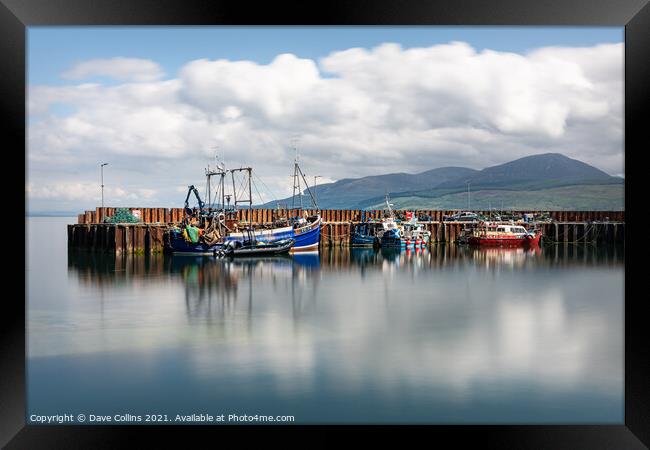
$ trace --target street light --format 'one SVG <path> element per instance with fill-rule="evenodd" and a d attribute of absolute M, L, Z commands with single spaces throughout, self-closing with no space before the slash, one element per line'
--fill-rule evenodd
<path fill-rule="evenodd" d="M 103 167 L 109 164 L 110 163 L 102 163 L 100 167 L 101 169 L 101 194 L 102 198 L 101 203 L 102 209 L 104 206 L 104 191 L 103 172 Z"/>
<path fill-rule="evenodd" d="M 472 210 L 471 209 L 470 204 L 471 206 L 470 199 L 470 183 L 471 182 L 467 181 L 467 185 L 468 203 L 468 211 Z"/>

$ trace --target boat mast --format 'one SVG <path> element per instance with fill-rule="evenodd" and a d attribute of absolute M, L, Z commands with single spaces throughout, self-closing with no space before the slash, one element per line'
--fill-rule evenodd
<path fill-rule="evenodd" d="M 208 206 L 210 209 L 214 209 L 213 207 L 211 185 L 211 177 L 217 175 L 220 177 L 218 190 L 221 194 L 221 208 L 225 213 L 225 204 L 224 200 L 225 188 L 225 183 L 224 181 L 227 171 L 225 171 L 224 167 L 217 164 L 217 170 L 210 170 L 209 164 L 205 172 L 207 180 L 207 193 Z M 218 202 L 218 198 L 215 194 L 215 202 Z"/>
<path fill-rule="evenodd" d="M 389 202 L 389 195 L 387 192 L 385 196 L 385 200 L 387 207 L 387 208 L 389 215 L 390 218 L 394 218 L 394 214 L 392 210 L 391 205 Z"/>
<path fill-rule="evenodd" d="M 248 216 L 249 220 L 249 228 L 252 224 L 252 167 L 242 167 L 241 168 L 235 169 L 230 170 L 232 178 L 233 191 L 234 199 L 234 204 L 235 210 L 238 203 L 249 203 L 249 212 Z M 248 187 L 249 193 L 248 198 L 242 199 L 237 199 L 237 192 L 235 182 L 235 178 L 234 171 L 243 172 L 247 172 L 248 176 Z"/>
<path fill-rule="evenodd" d="M 314 195 L 309 187 L 304 174 L 301 169 L 299 165 L 299 154 L 296 146 L 294 142 L 295 159 L 294 160 L 293 187 L 292 202 L 292 209 L 296 208 L 295 207 L 295 198 L 297 194 L 300 202 L 300 210 L 303 211 L 303 195 L 301 183 L 301 179 L 311 199 L 314 208 L 318 211 L 320 211 Z"/>
<path fill-rule="evenodd" d="M 296 208 L 295 207 L 295 201 L 296 193 L 298 194 L 300 203 L 300 209 L 303 210 L 302 197 L 302 190 L 300 184 L 300 178 L 298 177 L 299 169 L 298 162 L 299 156 L 297 148 L 294 142 L 294 149 L 295 153 L 294 164 L 293 183 L 292 204 L 292 209 Z"/>
<path fill-rule="evenodd" d="M 305 185 L 306 189 L 310 196 L 313 205 L 316 210 L 319 210 L 316 200 L 314 196 L 309 187 L 304 174 L 298 165 L 296 163 L 296 167 Z M 302 207 L 302 202 L 301 204 L 301 209 Z"/>

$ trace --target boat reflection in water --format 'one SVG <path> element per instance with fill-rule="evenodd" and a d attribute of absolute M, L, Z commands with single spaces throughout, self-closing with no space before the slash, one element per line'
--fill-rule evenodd
<path fill-rule="evenodd" d="M 234 276 L 270 276 L 281 277 L 285 274 L 339 270 L 381 270 L 391 266 L 406 267 L 452 268 L 466 266 L 488 269 L 522 268 L 527 265 L 560 266 L 615 266 L 624 264 L 624 252 L 621 246 L 601 246 L 583 245 L 535 247 L 528 248 L 518 247 L 508 248 L 463 246 L 459 245 L 434 245 L 428 248 L 405 249 L 393 248 L 326 248 L 316 252 L 306 252 L 283 256 L 218 259 L 202 256 L 136 255 L 117 256 L 82 252 L 70 252 L 68 256 L 69 273 L 84 283 L 102 284 L 107 283 L 122 283 L 132 278 L 168 275 L 174 278 L 180 275 L 186 283 L 219 284 L 228 292 L 231 281 L 223 277 Z"/>
<path fill-rule="evenodd" d="M 34 411 L 91 410 L 113 415 L 112 404 L 137 414 L 152 410 L 159 414 L 204 411 L 294 415 L 300 423 L 623 423 L 623 253 L 621 248 L 564 245 L 527 250 L 440 245 L 418 250 L 325 248 L 318 253 L 282 257 L 221 259 L 155 255 L 119 257 L 69 253 L 67 278 L 57 292 L 30 303 L 28 342 L 31 407 Z M 51 390 L 51 385 L 71 387 Z"/>
<path fill-rule="evenodd" d="M 323 272 L 334 273 L 341 271 L 348 273 L 359 272 L 363 280 L 369 273 L 424 273 L 443 270 L 473 269 L 490 271 L 535 270 L 541 267 L 560 267 L 623 266 L 623 247 L 568 246 L 496 248 L 449 245 L 434 245 L 428 248 L 403 249 L 395 248 L 327 248 L 317 252 L 306 252 L 283 256 L 220 259 L 200 256 L 142 255 L 121 256 L 71 252 L 68 258 L 69 274 L 83 284 L 98 287 L 113 285 L 151 284 L 160 284 L 162 278 L 166 278 L 175 283 L 181 281 L 185 295 L 188 317 L 223 315 L 242 297 L 252 302 L 256 284 L 270 284 L 274 295 L 289 293 L 295 297 L 298 287 L 304 287 L 309 283 L 314 291 Z M 265 296 L 263 287 L 255 295 Z M 243 284 L 245 293 L 238 294 Z"/>
<path fill-rule="evenodd" d="M 290 293 L 294 308 L 298 307 L 303 297 L 302 288 L 318 281 L 312 275 L 319 269 L 319 255 L 303 254 L 288 256 L 237 258 L 223 260 L 214 258 L 177 256 L 168 257 L 165 262 L 169 275 L 173 278 L 180 276 L 183 281 L 188 318 L 192 320 L 223 324 L 222 319 L 242 313 L 248 318 L 252 317 L 254 301 L 267 296 L 269 287 L 275 296 L 281 293 Z M 237 308 L 236 302 L 244 303 Z"/>

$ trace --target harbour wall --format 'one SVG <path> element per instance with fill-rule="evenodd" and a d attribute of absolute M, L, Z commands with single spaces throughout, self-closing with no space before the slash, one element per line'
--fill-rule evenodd
<path fill-rule="evenodd" d="M 568 211 L 560 210 L 556 211 L 514 210 L 506 210 L 501 213 L 546 212 L 554 221 L 563 222 L 589 222 L 598 221 L 625 222 L 625 211 Z M 141 221 L 146 224 L 155 223 L 173 224 L 181 221 L 184 214 L 184 208 L 146 208 L 131 207 L 127 209 L 140 215 Z M 370 219 L 378 219 L 382 217 L 383 210 L 366 210 L 329 209 L 320 211 L 324 223 L 349 222 L 357 222 Z M 242 209 L 237 212 L 237 220 L 255 223 L 270 223 L 281 217 L 292 217 L 300 214 L 300 209 Z M 102 223 L 105 217 L 113 216 L 117 208 L 109 207 L 98 207 L 94 210 L 90 210 L 78 215 L 77 224 L 93 224 Z M 416 212 L 417 216 L 426 215 L 434 222 L 442 221 L 445 215 L 452 215 L 460 210 L 407 210 Z M 490 211 L 479 211 L 473 211 L 488 216 Z M 309 214 L 315 214 L 317 210 L 305 210 Z M 396 210 L 395 214 L 403 214 L 406 210 Z"/>
<path fill-rule="evenodd" d="M 102 223 L 104 217 L 111 216 L 115 213 L 115 208 L 97 208 L 97 211 L 88 211 L 78 216 L 79 223 L 68 225 L 68 246 L 73 249 L 103 252 L 126 253 L 154 253 L 164 251 L 164 234 L 168 225 L 179 223 L 183 217 L 183 208 L 130 208 L 133 212 L 138 211 L 143 222 L 134 224 L 108 224 Z M 547 211 L 554 221 L 536 223 L 543 231 L 545 243 L 568 244 L 585 244 L 623 243 L 625 234 L 624 211 Z M 355 224 L 364 220 L 381 218 L 382 211 L 340 210 L 322 210 L 321 246 L 344 247 L 349 245 L 351 232 Z M 452 214 L 456 211 L 424 210 L 416 210 L 417 216 L 426 215 L 432 219 L 421 223 L 431 234 L 431 244 L 453 244 L 467 223 L 443 221 L 443 216 Z M 271 224 L 276 218 L 298 215 L 299 210 L 252 209 L 238 211 L 238 220 L 257 224 Z M 405 211 L 394 211 L 399 215 Z M 488 215 L 487 211 L 476 211 Z"/>

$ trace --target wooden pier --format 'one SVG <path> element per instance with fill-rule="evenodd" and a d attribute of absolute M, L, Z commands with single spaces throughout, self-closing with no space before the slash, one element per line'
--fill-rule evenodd
<path fill-rule="evenodd" d="M 131 224 L 110 224 L 102 223 L 104 218 L 115 214 L 115 208 L 98 208 L 79 215 L 77 224 L 68 225 L 68 244 L 70 248 L 103 252 L 126 253 L 154 253 L 163 251 L 164 243 L 163 238 L 166 228 L 171 225 L 180 223 L 183 217 L 183 208 L 127 208 L 141 218 L 141 223 Z M 625 234 L 625 216 L 623 211 L 544 211 L 549 213 L 553 222 L 541 222 L 536 225 L 542 228 L 545 243 L 571 244 L 584 243 L 623 243 Z M 374 220 L 382 218 L 382 210 L 322 210 L 321 246 L 344 247 L 349 245 L 351 231 L 356 223 L 366 220 Z M 457 211 L 427 210 L 415 210 L 416 217 L 427 216 L 430 220 L 421 222 L 427 230 L 431 232 L 431 243 L 453 243 L 468 223 L 443 221 L 443 217 Z M 253 209 L 254 210 L 239 210 L 237 219 L 242 222 L 268 225 L 278 218 L 299 215 L 299 210 Z M 475 211 L 488 216 L 489 211 Z M 310 215 L 316 211 L 306 210 Z M 398 209 L 397 215 L 405 213 Z"/>

